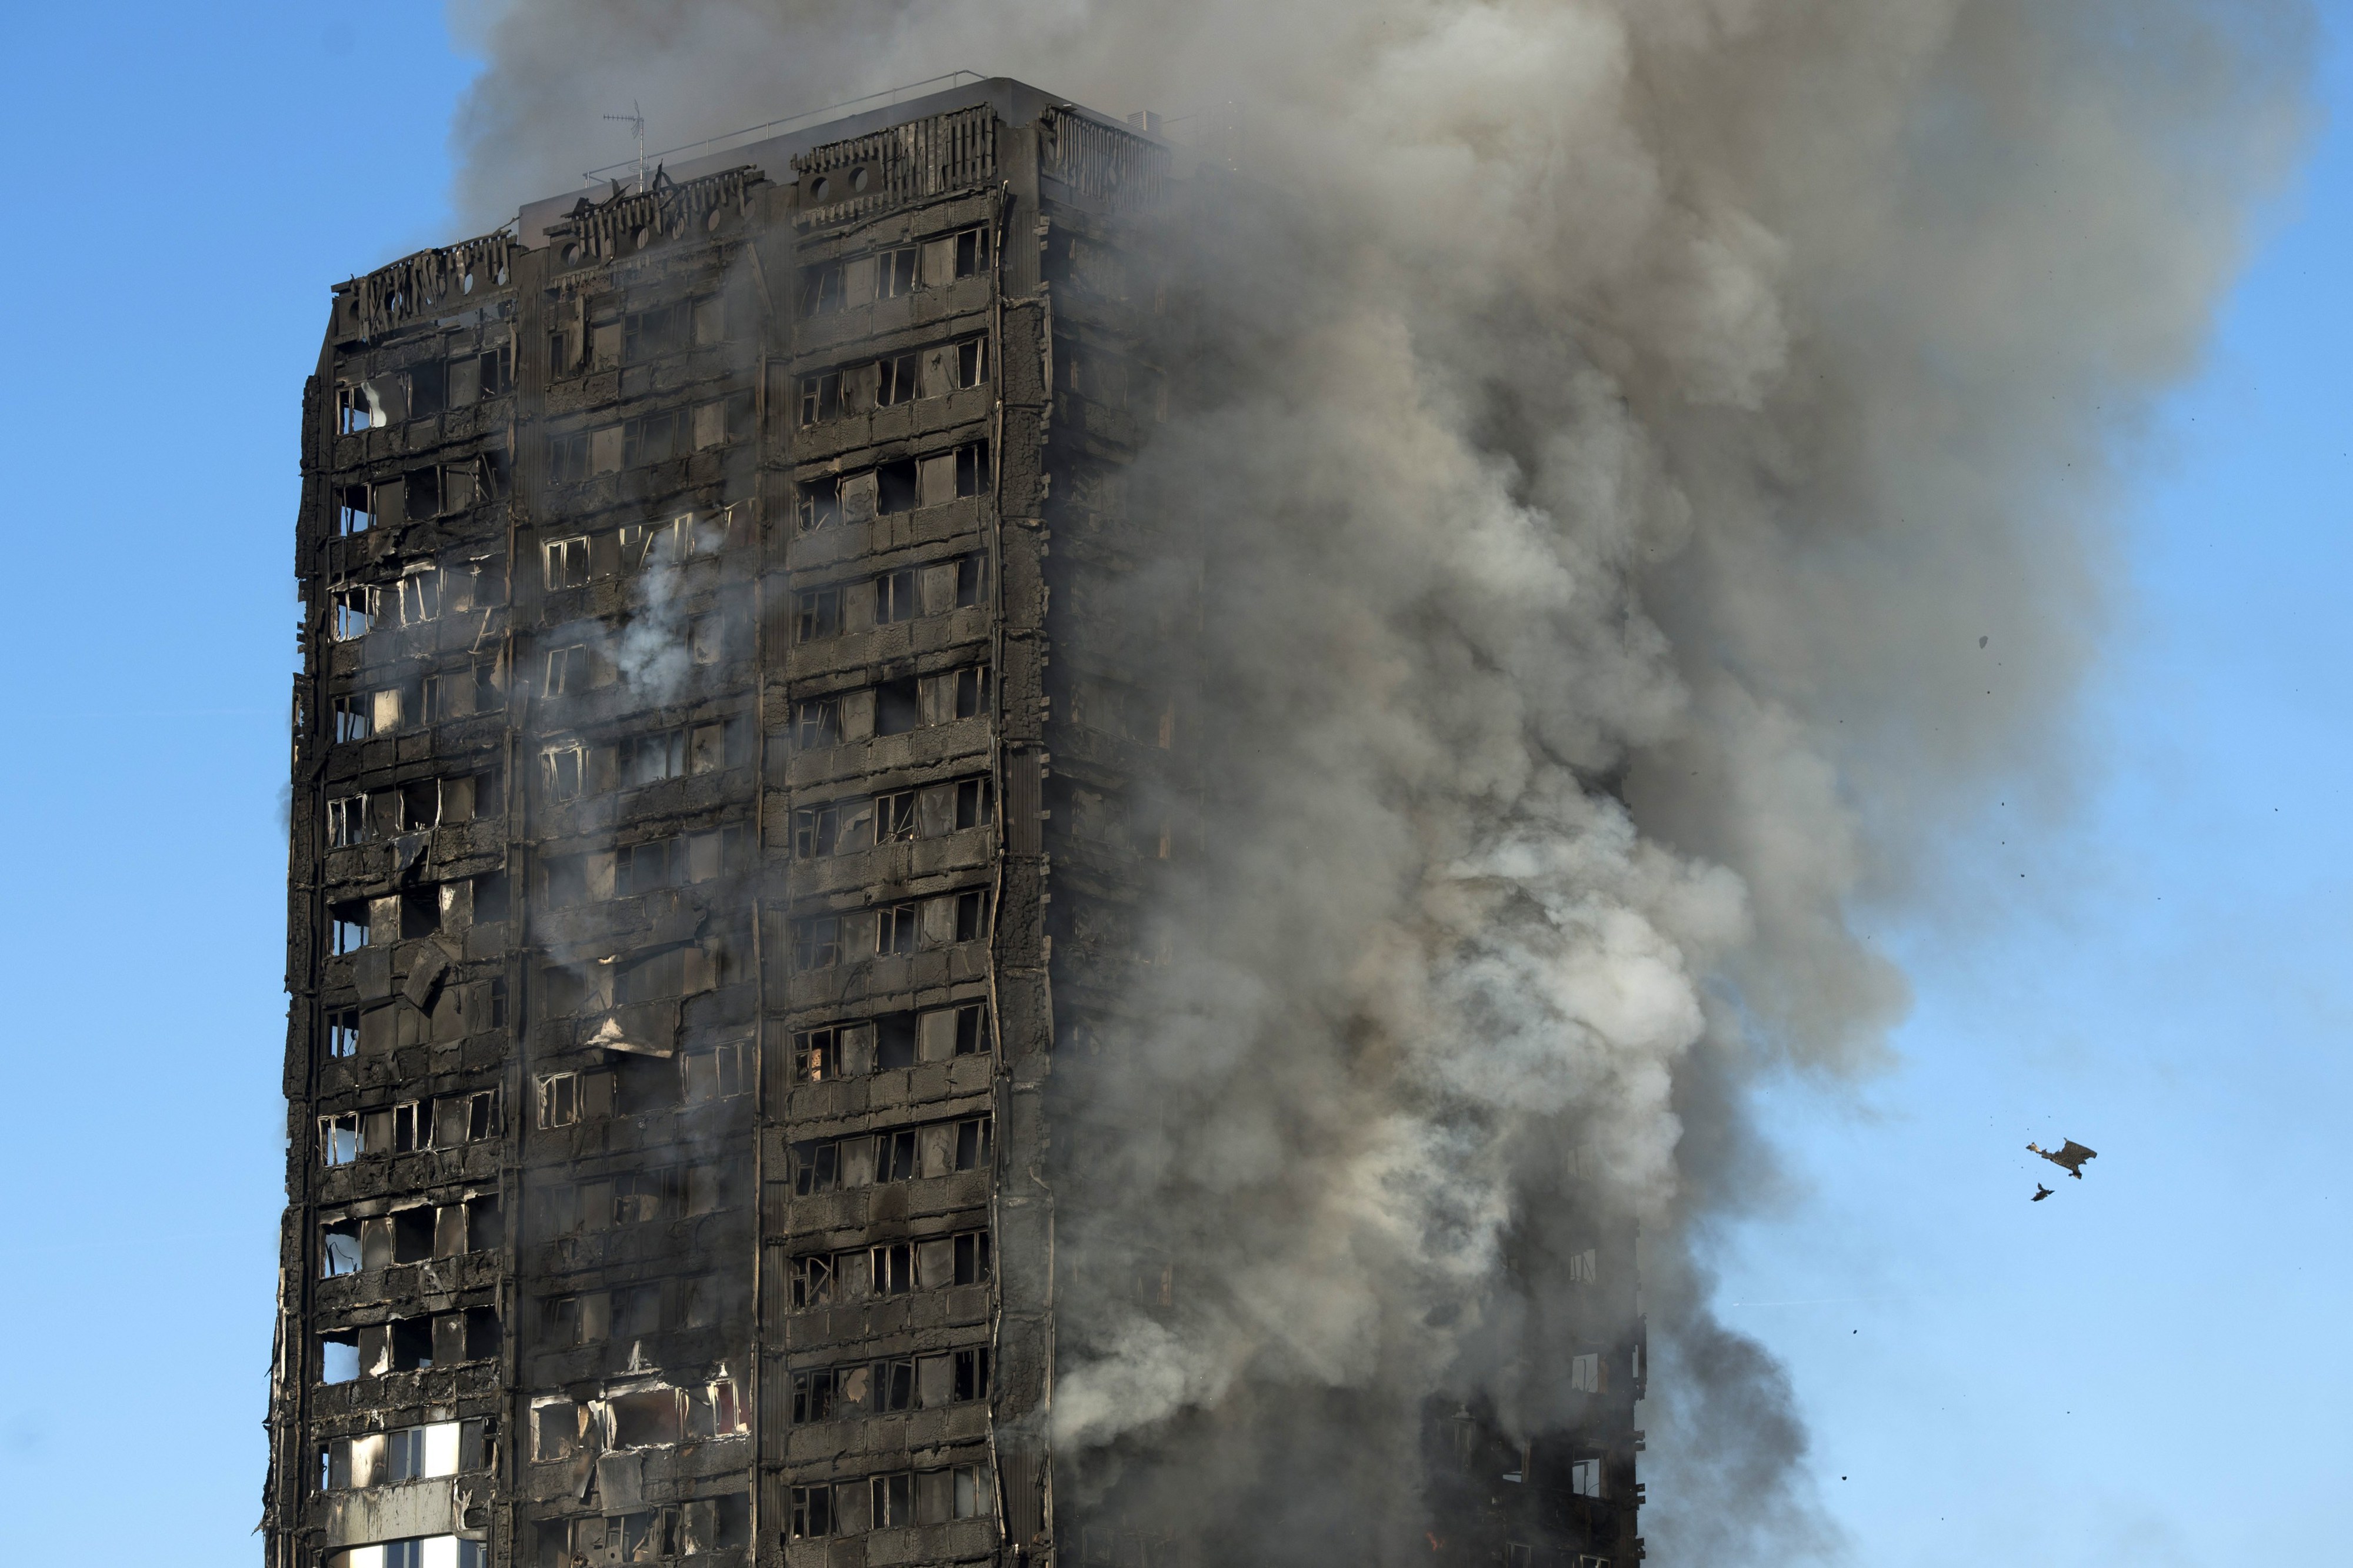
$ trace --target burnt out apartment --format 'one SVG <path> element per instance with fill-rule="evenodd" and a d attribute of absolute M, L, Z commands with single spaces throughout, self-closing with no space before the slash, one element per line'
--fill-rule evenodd
<path fill-rule="evenodd" d="M 301 668 L 294 685 L 286 1086 L 291 1131 L 263 1524 L 270 1568 L 1197 1562 L 1183 1541 L 1059 1516 L 1044 1421 L 1055 1347 L 1050 1068 L 1056 1039 L 1120 1000 L 1118 932 L 1184 835 L 1137 804 L 1184 784 L 1189 719 L 1176 665 L 1085 625 L 1135 559 L 1119 477 L 1167 405 L 1167 300 L 1134 236 L 1175 180 L 1160 137 L 1001 79 L 816 125 L 526 209 L 505 230 L 406 258 L 339 288 L 301 418 Z M 1577 1568 L 1633 1558 L 1633 1359 L 1596 1362 L 1594 1426 L 1552 1454 L 1509 1444 L 1470 1406 L 1432 1405 L 1433 1505 L 1459 1522 L 1439 1561 Z"/>

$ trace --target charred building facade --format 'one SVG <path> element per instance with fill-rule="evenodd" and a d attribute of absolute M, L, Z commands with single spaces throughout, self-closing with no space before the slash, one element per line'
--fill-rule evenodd
<path fill-rule="evenodd" d="M 557 1565 L 1192 1562 L 1182 1543 L 1059 1514 L 1047 1429 L 1056 1342 L 1051 1064 L 1057 1039 L 1121 1005 L 1116 932 L 1187 830 L 1133 804 L 1194 790 L 1181 649 L 1090 632 L 1073 615 L 1128 568 L 1117 478 L 1166 405 L 1167 303 L 1131 226 L 1166 191 L 1169 149 L 1155 135 L 1000 79 L 755 142 L 592 197 L 538 204 L 505 231 L 410 257 L 341 288 L 302 414 L 301 658 L 294 695 L 286 1084 L 291 1131 L 263 1521 L 269 1568 Z M 1632 1557 L 1635 1361 L 1597 1394 L 1595 1426 L 1553 1453 L 1509 1442 L 1471 1406 L 1431 1406 L 1432 1506 L 1458 1523 L 1436 1561 L 1582 1567 Z"/>

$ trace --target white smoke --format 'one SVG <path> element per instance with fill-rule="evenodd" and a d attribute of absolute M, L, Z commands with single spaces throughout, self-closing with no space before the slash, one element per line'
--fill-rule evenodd
<path fill-rule="evenodd" d="M 642 100 L 662 142 L 685 141 L 961 65 L 1019 77 L 1113 112 L 1152 105 L 1238 175 L 1194 182 L 1215 216 L 1176 253 L 1199 331 L 1134 493 L 1208 563 L 1198 731 L 1212 763 L 1198 883 L 1169 907 L 1174 958 L 1139 982 L 1140 1025 L 1056 1066 L 1088 1163 L 1060 1208 L 1080 1268 L 1173 1259 L 1180 1306 L 1164 1321 L 1078 1292 L 1053 1417 L 1057 1436 L 1128 1469 L 1134 1506 L 1233 1531 L 1235 1561 L 1315 1561 L 1338 1539 L 1413 1540 L 1413 1425 L 1430 1391 L 1485 1394 L 1510 1423 L 1540 1427 L 1565 1407 L 1568 1152 L 1601 1173 L 1584 1199 L 1645 1224 L 1662 1487 L 1649 1536 L 1660 1561 L 1718 1563 L 1819 1551 L 1826 1540 L 1791 1478 L 1803 1440 L 1777 1368 L 1708 1317 L 1701 1240 L 1766 1170 L 1744 1085 L 1779 1063 L 1831 1074 L 1872 1069 L 1905 988 L 1850 930 L 1858 900 L 1926 896 L 1938 843 L 2000 777 L 2063 794 L 2069 705 L 2105 608 L 2113 456 L 2154 394 L 2190 368 L 2259 201 L 2297 145 L 2309 18 L 2293 0 L 1054 0 L 565 5 L 514 0 L 472 17 L 492 63 L 465 110 L 465 198 L 486 225 L 567 184 L 607 101 Z"/>

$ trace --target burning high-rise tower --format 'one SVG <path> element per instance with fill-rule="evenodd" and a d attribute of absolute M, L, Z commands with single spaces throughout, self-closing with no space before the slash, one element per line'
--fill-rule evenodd
<path fill-rule="evenodd" d="M 305 411 L 289 941 L 290 1153 L 265 1520 L 271 1568 L 456 1568 L 456 1564 L 1206 1563 L 1217 1527 L 1136 1485 L 1053 1443 L 1052 1395 L 1073 1312 L 1176 1313 L 1189 1281 L 1151 1247 L 1084 1275 L 1056 1238 L 1102 1152 L 1067 1135 L 1058 1052 L 1114 1073 L 1121 1021 L 1165 951 L 1154 899 L 1205 829 L 1199 746 L 1217 721 L 1191 676 L 1186 549 L 1130 504 L 1122 478 L 1184 380 L 1181 302 L 1146 236 L 1166 233 L 1170 149 L 1157 135 L 999 79 L 753 141 L 596 194 L 528 206 L 511 229 L 408 258 L 341 288 Z M 1630 1229 L 1597 1225 L 1562 1269 L 1594 1290 L 1592 1347 L 1563 1373 L 1588 1414 L 1572 1429 L 1509 1436 L 1490 1407 L 1432 1396 L 1425 1414 L 1430 1563 L 1583 1568 L 1635 1559 L 1632 1408 L 1642 1365 Z"/>

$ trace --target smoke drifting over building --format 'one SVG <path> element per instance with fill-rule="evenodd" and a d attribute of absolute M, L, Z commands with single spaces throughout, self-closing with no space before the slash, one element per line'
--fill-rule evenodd
<path fill-rule="evenodd" d="M 2063 785 L 2067 706 L 2101 614 L 2108 455 L 2151 393 L 2190 365 L 2258 195 L 2295 146 L 2302 11 L 2266 4 L 1227 4 L 503 6 L 478 19 L 491 64 L 463 111 L 464 203 L 486 237 L 398 262 L 343 289 L 308 407 L 288 1093 L 298 1101 L 267 1517 L 274 1565 L 420 1561 L 755 1562 L 1630 1563 L 1643 1381 L 1647 1555 L 1673 1563 L 1783 1560 L 1831 1547 L 1797 1472 L 1805 1437 L 1778 1370 L 1708 1312 L 1704 1230 L 1770 1175 L 1745 1095 L 1760 1070 L 1870 1071 L 1905 988 L 1849 931 L 1856 900 L 1905 897 L 1996 775 Z M 1118 115 L 994 79 L 688 151 L 654 185 L 573 190 L 598 112 L 637 98 L 669 146 L 970 60 Z"/>

